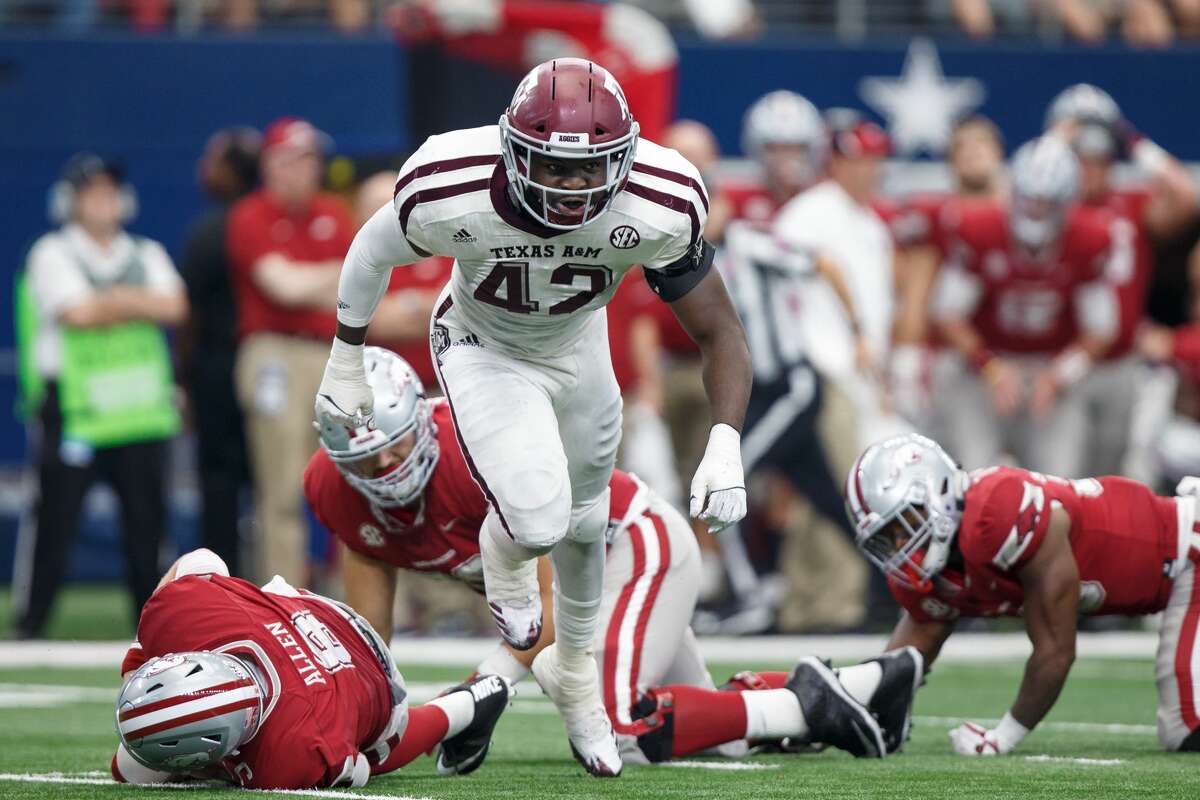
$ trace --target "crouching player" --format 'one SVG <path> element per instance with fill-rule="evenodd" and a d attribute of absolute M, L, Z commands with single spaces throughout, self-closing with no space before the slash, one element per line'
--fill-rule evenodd
<path fill-rule="evenodd" d="M 655 761 L 714 749 L 731 756 L 746 752 L 745 739 L 819 741 L 871 758 L 897 749 L 907 734 L 912 697 L 922 673 L 920 655 L 910 648 L 840 671 L 841 679 L 816 657 L 803 660 L 790 674 L 742 675 L 728 687 L 761 691 L 716 691 L 689 625 L 700 580 L 700 558 L 695 538 L 685 518 L 634 476 L 616 470 L 612 478 L 603 595 L 595 611 L 600 621 L 593 649 L 599 667 L 605 711 L 618 737 L 623 762 Z M 419 379 L 403 359 L 381 348 L 365 348 L 366 372 L 374 397 L 374 427 L 350 430 L 334 424 L 320 427 L 322 446 L 311 459 L 304 477 L 305 494 L 316 515 L 344 544 L 344 579 L 348 601 L 380 631 L 391 631 L 397 568 L 451 577 L 483 591 L 478 535 L 489 507 L 459 448 L 451 410 L 444 401 L 426 399 Z M 518 652 L 502 645 L 478 667 L 477 674 L 494 674 L 516 683 L 531 671 L 547 693 L 558 683 L 542 674 L 553 661 L 553 624 L 548 613 L 542 638 L 532 650 Z M 549 575 L 543 574 L 542 591 L 550 595 Z"/>
<path fill-rule="evenodd" d="M 1015 703 L 995 728 L 989 730 L 969 721 L 949 733 L 955 752 L 967 756 L 1004 754 L 1012 751 L 1043 718 L 1056 701 L 1075 657 L 1077 614 L 1134 615 L 1164 612 L 1157 658 L 1158 730 L 1161 745 L 1171 751 L 1200 751 L 1200 642 L 1195 635 L 1200 614 L 1200 590 L 1195 580 L 1196 561 L 1200 559 L 1200 536 L 1195 527 L 1200 480 L 1185 478 L 1174 497 L 1159 496 L 1137 482 L 1117 477 L 1066 480 L 1020 469 L 993 467 L 966 474 L 934 441 L 912 433 L 869 446 L 851 469 L 845 487 L 848 511 L 857 530 L 857 545 L 887 576 L 891 590 L 905 610 L 888 647 L 915 646 L 931 664 L 961 617 L 1022 616 L 1033 647 Z"/>
<path fill-rule="evenodd" d="M 279 576 L 262 588 L 230 576 L 222 559 L 203 548 L 184 555 L 171 567 L 142 611 L 137 636 L 121 665 L 125 681 L 117 700 L 116 721 L 120 742 L 111 764 L 112 776 L 119 782 L 158 783 L 185 778 L 220 779 L 248 788 L 291 789 L 364 786 L 370 776 L 395 770 L 439 744 L 438 769 L 441 774 L 467 773 L 479 766 L 487 752 L 493 728 L 508 702 L 509 687 L 499 676 L 489 676 L 457 688 L 423 706 L 409 708 L 403 682 L 381 637 L 347 605 L 289 586 Z"/>

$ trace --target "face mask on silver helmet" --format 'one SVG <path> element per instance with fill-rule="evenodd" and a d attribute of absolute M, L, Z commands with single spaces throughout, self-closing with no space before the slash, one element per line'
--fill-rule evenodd
<path fill-rule="evenodd" d="M 1079 190 L 1080 170 L 1077 157 L 1069 145 L 1058 136 L 1046 135 L 1025 144 L 1014 154 L 1010 168 L 1012 195 L 1011 225 L 1014 238 L 1018 243 L 1032 250 L 1041 250 L 1054 242 L 1064 224 L 1068 207 L 1076 198 Z"/>
<path fill-rule="evenodd" d="M 178 773 L 185 773 L 215 765 L 255 734 L 262 717 L 264 693 L 258 679 L 248 665 L 234 656 L 210 652 L 189 652 L 162 656 L 146 662 L 126 681 L 119 694 L 116 707 L 116 725 L 121 742 L 136 761 L 153 770 Z"/>
<path fill-rule="evenodd" d="M 824 162 L 827 140 L 825 124 L 820 113 L 812 103 L 801 95 L 785 90 L 777 90 L 760 97 L 746 112 L 743 123 L 742 148 L 746 155 L 761 162 L 766 166 L 777 168 L 784 166 L 777 161 L 767 165 L 767 148 L 772 145 L 792 145 L 806 148 L 804 159 L 793 167 L 797 174 L 786 177 L 793 182 L 808 182 L 814 178 Z"/>
<path fill-rule="evenodd" d="M 856 531 L 856 543 L 872 563 L 885 573 L 920 591 L 928 591 L 933 577 L 945 567 L 961 517 L 963 496 L 969 478 L 936 442 L 917 434 L 907 434 L 884 440 L 868 447 L 850 470 L 844 490 L 848 515 Z"/>
<path fill-rule="evenodd" d="M 436 466 L 440 454 L 430 405 L 419 377 L 404 359 L 383 348 L 365 347 L 364 364 L 368 384 L 374 395 L 374 416 L 372 426 L 351 429 L 328 420 L 319 420 L 316 424 L 323 447 L 350 484 L 378 506 L 391 507 L 411 504 L 421 496 Z M 397 463 L 381 467 L 381 460 L 389 459 L 391 450 L 411 435 L 412 449 Z"/>

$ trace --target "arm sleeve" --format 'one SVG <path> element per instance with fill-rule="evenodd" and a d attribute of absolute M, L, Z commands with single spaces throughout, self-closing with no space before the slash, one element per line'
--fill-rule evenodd
<path fill-rule="evenodd" d="M 965 560 L 970 564 L 1004 573 L 1015 573 L 1036 554 L 1047 532 L 1050 518 L 1047 487 L 1017 472 L 1010 472 L 988 479 L 990 484 L 982 494 L 968 499 L 968 503 L 981 503 L 978 514 L 971 521 L 966 515 L 960 532 L 960 544 Z"/>
<path fill-rule="evenodd" d="M 338 321 L 352 327 L 362 327 L 369 323 L 388 285 L 392 268 L 397 265 L 408 265 L 423 258 L 405 236 L 391 203 L 380 208 L 359 230 L 352 243 L 345 259 L 338 286 Z"/>

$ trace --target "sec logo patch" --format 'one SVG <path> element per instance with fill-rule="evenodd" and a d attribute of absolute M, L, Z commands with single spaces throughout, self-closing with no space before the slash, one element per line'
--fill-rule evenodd
<path fill-rule="evenodd" d="M 359 535 L 364 544 L 370 547 L 382 547 L 385 541 L 381 531 L 375 526 L 366 522 L 359 528 Z"/>
<path fill-rule="evenodd" d="M 637 246 L 640 242 L 640 235 L 634 227 L 627 225 L 622 225 L 612 230 L 610 234 L 610 244 L 617 249 L 630 249 Z"/>

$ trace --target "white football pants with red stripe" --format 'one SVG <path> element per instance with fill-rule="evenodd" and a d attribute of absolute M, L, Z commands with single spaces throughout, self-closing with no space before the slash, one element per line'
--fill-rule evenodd
<path fill-rule="evenodd" d="M 605 705 L 619 739 L 623 759 L 644 760 L 636 746 L 631 708 L 649 688 L 669 684 L 685 684 L 715 689 L 690 626 L 700 582 L 700 553 L 693 531 L 681 513 L 654 495 L 647 510 L 613 537 L 606 562 L 601 624 L 594 641 L 595 654 L 599 664 Z"/>
<path fill-rule="evenodd" d="M 1200 533 L 1193 531 L 1194 513 L 1188 498 L 1179 500 L 1181 528 L 1192 533 L 1180 537 L 1181 548 L 1187 547 L 1188 556 L 1180 573 L 1176 578 L 1163 615 L 1156 661 L 1156 679 L 1159 697 L 1157 723 L 1159 739 L 1164 748 L 1170 751 L 1178 750 L 1188 740 L 1188 749 L 1199 747 L 1200 727 L 1200 601 L 1200 582 L 1197 578 L 1197 561 L 1200 557 Z"/>

